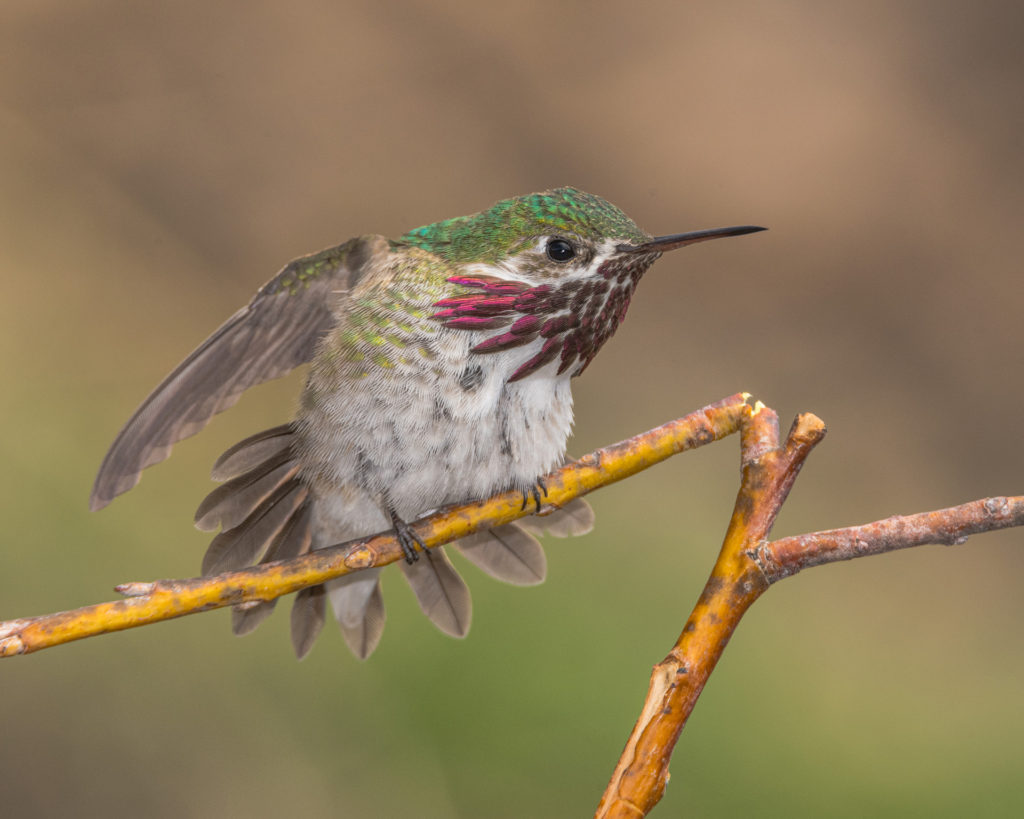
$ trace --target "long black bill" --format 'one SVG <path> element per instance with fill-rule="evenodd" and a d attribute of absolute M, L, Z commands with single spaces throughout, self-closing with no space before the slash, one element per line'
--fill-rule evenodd
<path fill-rule="evenodd" d="M 734 227 L 719 228 L 655 237 L 649 241 L 639 245 L 619 245 L 617 249 L 623 253 L 662 253 L 695 243 L 718 238 L 739 236 L 766 230 L 766 228 L 758 226 L 732 226 Z"/>

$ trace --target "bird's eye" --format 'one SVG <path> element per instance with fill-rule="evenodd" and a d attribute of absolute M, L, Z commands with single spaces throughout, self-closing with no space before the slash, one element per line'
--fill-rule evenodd
<path fill-rule="evenodd" d="M 560 238 L 552 238 L 547 243 L 546 250 L 548 257 L 553 261 L 563 263 L 569 261 L 576 255 L 576 251 L 573 245 L 567 240 Z"/>

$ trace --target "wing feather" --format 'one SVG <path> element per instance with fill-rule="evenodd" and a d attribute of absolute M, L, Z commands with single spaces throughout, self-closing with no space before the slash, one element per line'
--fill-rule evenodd
<path fill-rule="evenodd" d="M 311 359 L 319 341 L 335 323 L 332 307 L 337 293 L 351 290 L 363 276 L 369 257 L 387 241 L 377 236 L 358 237 L 336 247 L 292 261 L 260 289 L 248 305 L 237 312 L 173 370 L 143 402 L 117 435 L 97 474 L 89 504 L 96 511 L 138 483 L 142 469 L 166 459 L 175 443 L 200 431 L 214 415 L 231 407 L 248 387 L 282 376 Z"/>

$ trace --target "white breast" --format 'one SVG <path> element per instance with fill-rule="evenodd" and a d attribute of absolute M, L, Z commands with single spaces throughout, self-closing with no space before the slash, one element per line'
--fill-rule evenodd
<path fill-rule="evenodd" d="M 469 349 L 480 340 L 477 333 L 445 329 L 432 337 L 437 356 L 429 362 L 415 356 L 392 368 L 376 370 L 304 408 L 304 470 L 321 502 L 321 512 L 339 524 L 368 514 L 355 508 L 368 502 L 378 508 L 382 497 L 407 521 L 439 506 L 487 496 L 505 488 L 529 489 L 536 479 L 562 463 L 572 424 L 572 400 L 569 374 L 556 375 L 557 360 L 518 382 L 507 383 L 508 376 L 539 351 L 540 342 L 493 354 L 474 354 Z M 379 512 L 369 513 L 379 529 Z"/>

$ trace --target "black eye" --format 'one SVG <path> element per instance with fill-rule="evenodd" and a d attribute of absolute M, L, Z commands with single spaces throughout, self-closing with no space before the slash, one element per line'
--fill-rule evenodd
<path fill-rule="evenodd" d="M 569 241 L 559 238 L 551 238 L 547 244 L 546 251 L 549 258 L 554 261 L 562 263 L 571 260 L 576 254 L 575 248 Z"/>

